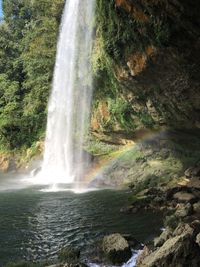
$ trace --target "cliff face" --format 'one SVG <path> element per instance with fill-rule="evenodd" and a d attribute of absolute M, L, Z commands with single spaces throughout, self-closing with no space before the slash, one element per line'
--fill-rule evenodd
<path fill-rule="evenodd" d="M 116 0 L 106 4 L 105 0 L 99 0 L 97 6 L 97 37 L 94 48 L 94 63 L 96 74 L 96 99 L 93 112 L 92 123 L 92 131 L 115 131 L 122 130 L 131 131 L 138 128 L 147 128 L 161 126 L 184 127 L 189 128 L 193 127 L 200 128 L 200 92 L 199 87 L 200 77 L 199 73 L 200 67 L 200 19 L 199 15 L 200 9 L 200 4 L 198 0 L 191 1 L 187 0 L 180 1 L 176 0 Z"/>

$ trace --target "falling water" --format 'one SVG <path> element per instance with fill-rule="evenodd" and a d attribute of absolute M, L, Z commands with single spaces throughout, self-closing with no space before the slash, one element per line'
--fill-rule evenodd
<path fill-rule="evenodd" d="M 91 72 L 90 57 L 92 46 L 92 39 L 94 11 L 94 6 L 95 0 L 67 0 L 65 6 L 61 27 L 61 31 L 57 48 L 57 53 L 52 91 L 49 102 L 48 113 L 48 118 L 45 147 L 44 159 L 41 172 L 38 177 L 41 183 L 49 184 L 68 183 L 77 182 L 83 175 L 85 166 L 87 163 L 87 157 L 83 150 L 84 138 L 89 119 L 92 94 L 92 77 Z"/>

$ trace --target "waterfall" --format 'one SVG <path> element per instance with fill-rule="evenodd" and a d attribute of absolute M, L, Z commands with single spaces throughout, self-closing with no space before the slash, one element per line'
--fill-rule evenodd
<path fill-rule="evenodd" d="M 92 95 L 92 76 L 91 71 L 90 58 L 92 47 L 93 26 L 94 16 L 95 0 L 67 0 L 65 5 L 58 44 L 53 83 L 48 109 L 48 116 L 46 136 L 44 157 L 42 169 L 38 176 L 41 183 L 48 184 L 70 183 L 79 181 L 84 174 L 84 169 L 88 160 L 87 155 L 83 150 L 84 138 L 89 121 L 90 110 Z"/>

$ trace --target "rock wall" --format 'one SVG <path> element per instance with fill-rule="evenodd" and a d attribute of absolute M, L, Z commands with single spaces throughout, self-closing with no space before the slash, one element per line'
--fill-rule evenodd
<path fill-rule="evenodd" d="M 117 0 L 108 2 L 103 0 L 97 0 L 97 37 L 94 47 L 94 62 L 96 74 L 96 97 L 92 119 L 92 131 L 117 131 L 124 130 L 129 131 L 141 128 L 152 128 L 162 126 L 194 128 L 200 128 L 200 92 L 199 88 L 200 52 L 200 4 L 198 0 L 191 1 L 187 0 L 182 1 L 176 0 Z M 120 112 L 116 111 L 117 105 Z"/>

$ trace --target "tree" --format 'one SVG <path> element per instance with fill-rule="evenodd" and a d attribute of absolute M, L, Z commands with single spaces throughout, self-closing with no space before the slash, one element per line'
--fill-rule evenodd
<path fill-rule="evenodd" d="M 53 1 L 45 0 L 3 0 L 4 20 L 0 27 L 0 121 L 0 147 L 5 146 L 10 149 L 12 149 L 23 146 L 29 146 L 38 139 L 45 129 L 48 97 L 52 81 L 56 50 L 56 46 L 59 26 L 64 2 L 64 0 L 57 0 Z"/>

